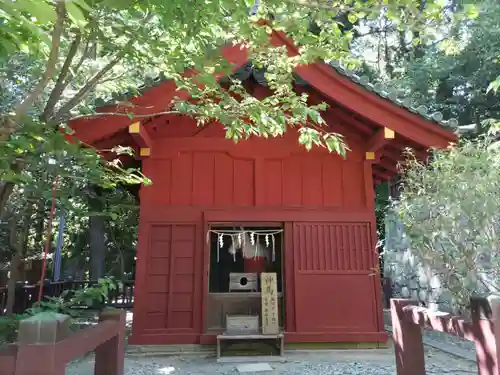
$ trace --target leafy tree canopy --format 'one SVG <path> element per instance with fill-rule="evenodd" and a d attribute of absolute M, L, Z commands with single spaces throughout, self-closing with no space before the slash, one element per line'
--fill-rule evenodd
<path fill-rule="evenodd" d="M 432 163 L 426 165 L 414 159 L 409 160 L 402 183 L 402 190 L 396 208 L 404 227 L 409 247 L 419 264 L 436 275 L 449 295 L 453 307 L 466 310 L 471 295 L 498 293 L 499 284 L 500 238 L 499 224 L 500 194 L 498 189 L 500 152 L 500 144 L 486 139 L 471 141 L 463 141 L 462 144 L 450 150 L 436 151 Z"/>
<path fill-rule="evenodd" d="M 399 91 L 401 95 L 412 99 L 415 106 L 424 105 L 430 110 L 442 112 L 445 118 L 455 117 L 461 125 L 478 124 L 482 133 L 490 127 L 484 120 L 500 117 L 500 107 L 497 89 L 499 84 L 500 68 L 500 28 L 498 22 L 500 15 L 500 5 L 495 1 L 486 0 L 477 2 L 476 17 L 463 19 L 455 23 L 438 28 L 432 26 L 417 31 L 431 36 L 415 44 L 407 33 L 397 29 L 392 21 L 388 20 L 371 25 L 364 38 L 357 40 L 355 48 L 358 54 L 364 53 L 371 57 L 367 59 L 366 70 L 371 71 L 374 78 Z"/>
<path fill-rule="evenodd" d="M 293 66 L 321 59 L 345 59 L 354 31 L 345 29 L 341 16 L 352 24 L 378 19 L 382 15 L 392 20 L 400 27 L 419 29 L 430 23 L 449 23 L 458 18 L 460 4 L 438 1 L 390 0 L 382 2 L 373 0 L 316 1 L 288 0 L 243 1 L 221 0 L 216 1 L 198 0 L 183 1 L 83 0 L 64 1 L 2 0 L 0 18 L 2 29 L 0 36 L 1 58 L 5 59 L 9 56 L 21 54 L 31 62 L 30 72 L 41 79 L 30 79 L 24 82 L 28 87 L 23 100 L 12 100 L 11 107 L 17 117 L 24 116 L 34 103 L 39 103 L 43 122 L 62 123 L 74 114 L 91 113 L 93 99 L 127 91 L 132 92 L 148 77 L 154 77 L 160 74 L 175 80 L 182 87 L 187 87 L 200 100 L 201 106 L 187 108 L 201 119 L 215 117 L 225 125 L 235 140 L 249 135 L 276 135 L 283 132 L 287 124 L 305 124 L 309 121 L 322 124 L 321 116 L 316 113 L 323 106 L 309 108 L 302 97 L 296 97 L 291 88 Z M 272 68 L 265 77 L 276 95 L 264 101 L 243 100 L 243 106 L 218 85 L 213 76 L 213 72 L 230 73 L 230 68 L 219 52 L 220 46 L 229 42 L 242 42 L 248 47 L 255 63 Z M 268 34 L 271 27 L 287 33 L 301 49 L 301 56 L 290 58 L 282 48 L 270 48 Z M 302 138 L 305 144 L 313 142 L 336 148 L 332 151 L 342 152 L 338 143 L 327 143 L 315 132 L 306 132 L 311 136 Z M 203 90 L 181 76 L 190 67 L 199 73 L 198 79 L 206 86 Z M 271 20 L 268 27 L 261 26 L 257 21 L 263 19 Z M 245 94 L 235 81 L 231 90 Z M 243 126 L 246 118 L 252 119 L 253 128 Z"/>

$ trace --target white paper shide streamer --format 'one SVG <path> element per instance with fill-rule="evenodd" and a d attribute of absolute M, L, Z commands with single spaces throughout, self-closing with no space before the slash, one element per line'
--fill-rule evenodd
<path fill-rule="evenodd" d="M 248 259 L 267 256 L 267 249 L 271 248 L 272 256 L 272 262 L 275 262 L 276 258 L 276 235 L 280 234 L 284 231 L 282 229 L 260 230 L 247 230 L 243 229 L 236 230 L 226 230 L 210 229 L 207 234 L 207 243 L 211 233 L 217 234 L 217 262 L 220 262 L 220 251 L 224 246 L 224 241 L 225 237 L 231 238 L 231 245 L 228 251 L 233 255 L 233 260 L 236 261 L 236 252 L 241 251 L 244 258 Z M 261 237 L 265 241 L 259 241 Z"/>

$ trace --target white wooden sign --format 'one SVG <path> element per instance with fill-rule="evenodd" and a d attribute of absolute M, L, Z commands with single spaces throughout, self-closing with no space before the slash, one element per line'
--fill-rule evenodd
<path fill-rule="evenodd" d="M 262 334 L 274 335 L 279 333 L 278 305 L 277 282 L 277 273 L 261 273 L 261 302 L 262 330 Z"/>

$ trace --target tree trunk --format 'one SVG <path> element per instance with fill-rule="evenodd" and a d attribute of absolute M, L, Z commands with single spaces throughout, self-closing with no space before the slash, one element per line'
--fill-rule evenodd
<path fill-rule="evenodd" d="M 21 231 L 18 234 L 15 217 L 11 218 L 9 225 L 9 246 L 13 254 L 11 258 L 10 273 L 8 284 L 8 288 L 6 312 L 8 316 L 14 312 L 14 308 L 16 296 L 16 284 L 21 279 L 22 273 L 21 267 L 23 266 L 23 260 L 28 242 L 29 229 L 32 221 L 31 222 L 32 207 L 28 201 L 26 206 L 26 210 L 24 213 L 24 218 Z"/>
<path fill-rule="evenodd" d="M 102 193 L 100 188 L 94 188 L 88 200 L 91 212 L 89 219 L 90 254 L 91 261 L 90 278 L 92 280 L 97 280 L 105 275 L 105 255 L 106 251 L 105 234 L 105 217 L 96 213 L 101 213 L 104 207 L 102 199 L 101 200 Z"/>
<path fill-rule="evenodd" d="M 45 222 L 47 215 L 45 204 L 45 201 L 41 198 L 37 204 L 37 208 L 35 220 L 35 228 L 34 247 L 36 250 L 43 249 L 44 244 L 43 243 L 44 236 Z"/>
<path fill-rule="evenodd" d="M 22 264 L 22 256 L 19 252 L 15 252 L 12 256 L 11 260 L 10 269 L 10 273 L 8 282 L 7 287 L 7 291 L 6 316 L 13 314 L 16 295 L 16 285 L 20 278 L 21 273 L 20 268 Z"/>

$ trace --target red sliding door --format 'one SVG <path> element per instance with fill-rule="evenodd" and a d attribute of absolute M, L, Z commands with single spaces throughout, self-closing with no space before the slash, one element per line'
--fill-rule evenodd
<path fill-rule="evenodd" d="M 378 331 L 376 294 L 377 278 L 370 276 L 377 261 L 374 251 L 371 223 L 367 222 L 354 223 L 348 222 L 301 223 L 295 222 L 293 226 L 293 270 L 295 314 L 294 319 L 296 333 L 354 333 L 373 332 Z"/>

